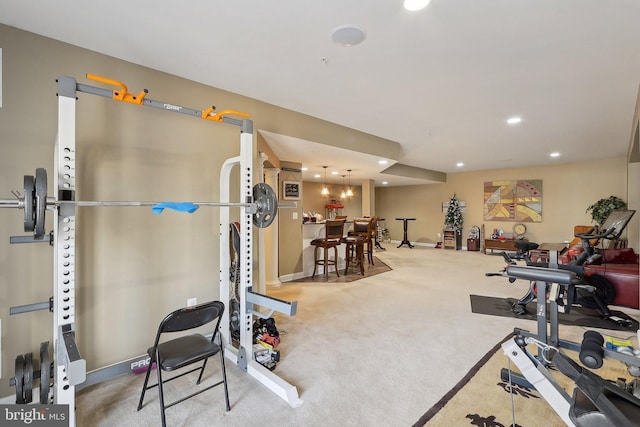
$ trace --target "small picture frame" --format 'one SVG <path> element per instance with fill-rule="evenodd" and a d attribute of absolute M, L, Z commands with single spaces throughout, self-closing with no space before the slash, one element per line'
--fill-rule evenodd
<path fill-rule="evenodd" d="M 283 185 L 282 200 L 301 200 L 301 182 L 295 181 L 283 181 Z"/>

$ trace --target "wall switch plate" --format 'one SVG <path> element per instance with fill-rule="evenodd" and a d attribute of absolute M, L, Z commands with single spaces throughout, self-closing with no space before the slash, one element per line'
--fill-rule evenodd
<path fill-rule="evenodd" d="M 191 298 L 190 297 L 187 301 L 187 307 L 192 307 L 196 305 L 197 305 L 197 298 L 195 297 Z"/>
<path fill-rule="evenodd" d="M 297 220 L 298 218 L 298 212 L 293 212 L 292 218 L 293 220 Z"/>

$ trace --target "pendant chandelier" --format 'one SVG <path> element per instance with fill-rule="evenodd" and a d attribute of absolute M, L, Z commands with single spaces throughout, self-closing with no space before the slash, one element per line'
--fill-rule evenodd
<path fill-rule="evenodd" d="M 347 197 L 346 193 L 345 184 L 345 180 L 344 180 L 346 175 L 342 175 L 342 185 L 343 183 L 342 192 L 340 198 L 343 199 L 345 199 Z"/>
<path fill-rule="evenodd" d="M 324 170 L 324 183 L 323 187 L 321 191 L 321 195 L 326 196 L 327 196 L 329 195 L 329 191 L 326 184 L 326 171 L 328 166 L 323 166 Z"/>
<path fill-rule="evenodd" d="M 353 197 L 354 194 L 351 188 L 350 181 L 351 169 L 349 169 L 348 172 L 349 176 L 348 181 L 348 185 L 346 193 L 347 198 L 348 197 Z"/>

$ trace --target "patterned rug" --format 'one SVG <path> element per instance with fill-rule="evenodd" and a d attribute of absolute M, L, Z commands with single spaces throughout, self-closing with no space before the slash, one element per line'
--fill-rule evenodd
<path fill-rule="evenodd" d="M 513 390 L 508 383 L 500 379 L 500 369 L 509 367 L 510 360 L 503 353 L 500 344 L 513 336 L 509 335 L 487 353 L 462 379 L 458 384 L 420 418 L 414 427 L 425 426 L 431 427 L 440 426 L 468 426 L 501 427 L 507 426 L 538 427 L 562 426 L 566 425 L 537 391 L 513 384 Z M 594 372 L 604 378 L 610 379 L 625 378 L 629 382 L 632 378 L 628 373 L 625 365 L 615 360 L 605 360 L 604 366 Z M 571 395 L 574 387 L 570 379 L 554 370 L 554 377 Z M 573 358 L 577 358 L 577 353 L 566 350 L 561 351 Z M 518 372 L 512 362 L 511 367 L 513 371 Z M 535 349 L 528 349 L 535 354 Z M 512 411 L 512 395 L 513 397 L 513 414 Z"/>
<path fill-rule="evenodd" d="M 304 278 L 293 280 L 290 282 L 317 282 L 328 283 L 350 282 L 386 272 L 392 270 L 389 266 L 384 263 L 374 256 L 373 259 L 374 263 L 372 264 L 365 262 L 364 275 L 361 275 L 359 271 L 355 268 L 350 268 L 348 274 L 344 275 L 344 269 L 339 269 L 339 278 L 332 270 L 327 281 L 324 280 L 324 275 L 321 267 L 314 277 L 309 276 Z"/>

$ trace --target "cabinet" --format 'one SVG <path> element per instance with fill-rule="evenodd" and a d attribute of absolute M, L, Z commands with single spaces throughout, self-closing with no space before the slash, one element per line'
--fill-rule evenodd
<path fill-rule="evenodd" d="M 444 230 L 443 235 L 443 245 L 444 249 L 451 249 L 460 250 L 462 247 L 462 241 L 461 234 L 454 230 Z"/>
<path fill-rule="evenodd" d="M 484 243 L 484 252 L 486 255 L 487 250 L 491 250 L 492 254 L 494 250 L 517 252 L 517 250 L 514 243 L 518 240 L 512 239 L 485 239 Z"/>

